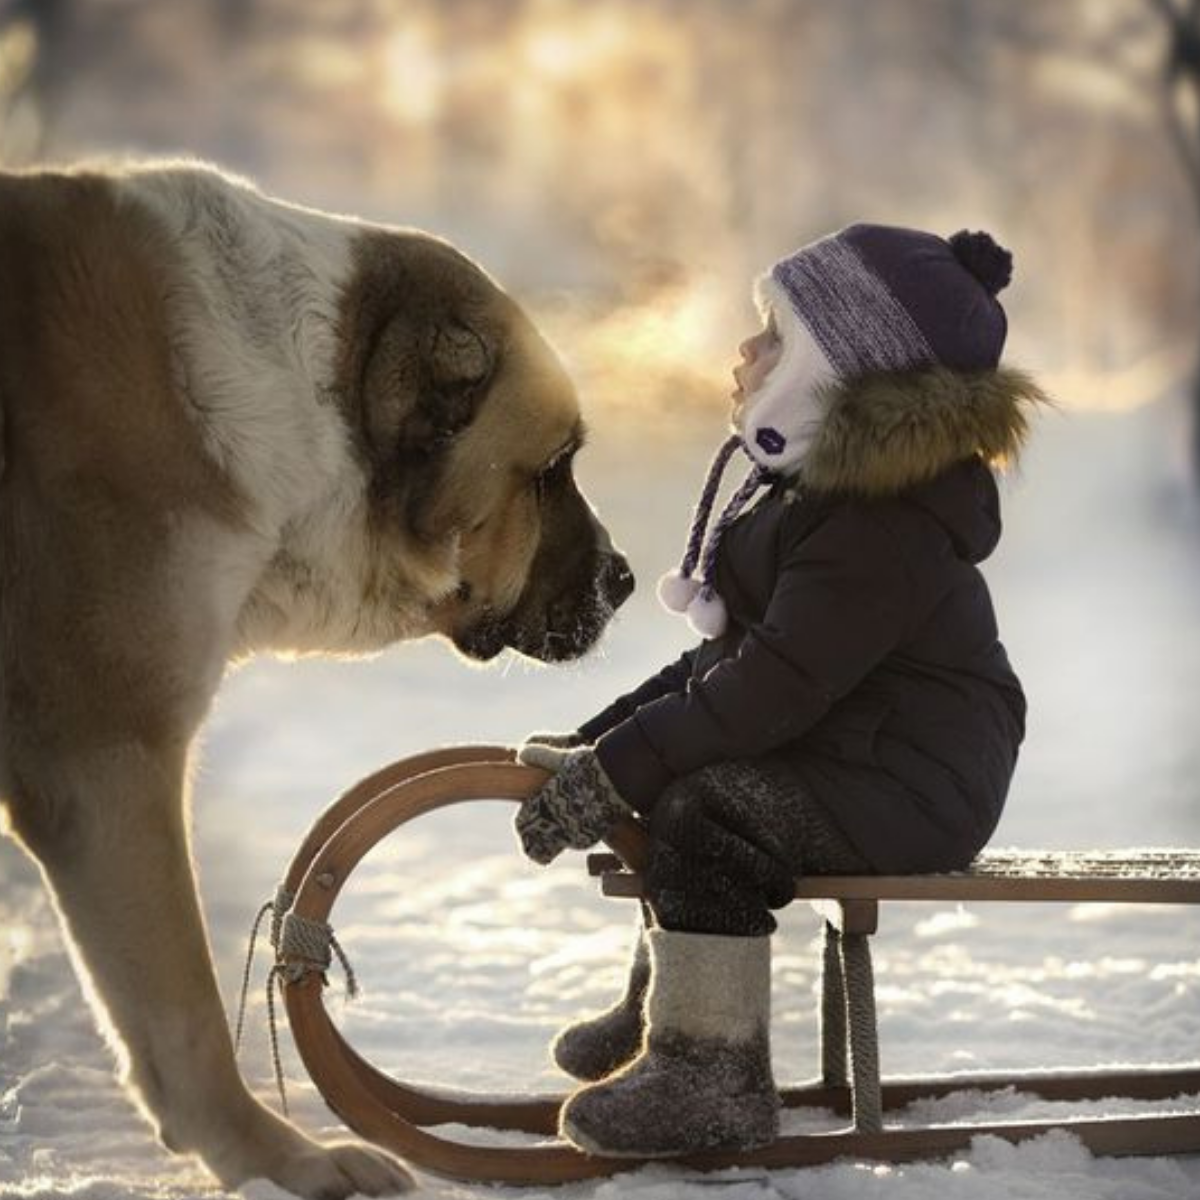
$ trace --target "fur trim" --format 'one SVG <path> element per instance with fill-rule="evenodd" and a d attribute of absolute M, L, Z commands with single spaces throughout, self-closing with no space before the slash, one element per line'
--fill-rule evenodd
<path fill-rule="evenodd" d="M 782 286 L 768 274 L 755 283 L 755 297 L 765 320 L 771 317 L 781 342 L 781 356 L 756 391 L 745 401 L 738 430 L 752 459 L 770 470 L 785 474 L 795 471 L 804 458 L 821 423 L 822 413 L 820 399 L 822 387 L 836 387 L 841 378 L 804 322 L 796 312 Z M 770 447 L 759 440 L 765 427 L 783 437 L 784 446 Z"/>
<path fill-rule="evenodd" d="M 800 466 L 802 485 L 812 492 L 848 493 L 869 497 L 892 495 L 932 478 L 956 462 L 977 453 L 991 466 L 1000 467 L 1016 461 L 1028 435 L 1030 411 L 1036 406 L 1054 404 L 1027 373 L 1010 367 L 970 373 L 935 365 L 901 372 L 874 373 L 821 388 L 824 420 Z"/>

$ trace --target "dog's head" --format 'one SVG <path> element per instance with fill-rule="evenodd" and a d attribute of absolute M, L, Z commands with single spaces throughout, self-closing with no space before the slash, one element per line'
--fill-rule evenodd
<path fill-rule="evenodd" d="M 577 487 L 572 463 L 584 435 L 576 392 L 556 356 L 520 307 L 471 261 L 448 244 L 422 234 L 388 231 L 364 239 L 355 294 L 349 298 L 357 333 L 343 374 L 369 475 L 372 520 L 385 547 L 391 530 L 407 543 L 432 552 L 453 551 L 455 586 L 449 594 L 430 598 L 430 625 L 473 659 L 488 660 L 507 647 L 543 661 L 571 660 L 588 650 L 634 587 L 629 566 Z"/>

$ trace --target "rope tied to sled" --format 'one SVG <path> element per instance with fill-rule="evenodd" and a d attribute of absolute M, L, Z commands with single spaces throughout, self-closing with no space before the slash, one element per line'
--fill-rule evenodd
<path fill-rule="evenodd" d="M 329 924 L 302 917 L 293 912 L 287 912 L 282 919 L 280 936 L 277 946 L 277 967 L 282 967 L 286 982 L 298 982 L 315 970 L 324 978 L 335 956 L 343 969 L 348 996 L 352 999 L 357 998 L 359 991 L 356 973 Z"/>
<path fill-rule="evenodd" d="M 278 1042 L 278 1024 L 275 1003 L 275 988 L 282 998 L 284 985 L 302 982 L 309 974 L 319 974 L 323 987 L 328 983 L 327 974 L 335 954 L 343 970 L 348 998 L 352 1000 L 359 996 L 357 977 L 331 926 L 326 923 L 309 919 L 288 910 L 282 918 L 276 947 L 277 959 L 267 979 L 267 1005 L 271 1051 L 276 1084 L 285 1117 L 290 1115 Z"/>
<path fill-rule="evenodd" d="M 242 976 L 238 1006 L 234 1049 L 236 1055 L 240 1050 L 244 1029 L 244 1023 L 254 956 L 263 919 L 269 912 L 271 916 L 269 939 L 272 948 L 278 952 L 283 920 L 294 901 L 294 895 L 281 883 L 276 889 L 273 898 L 265 902 L 257 912 L 252 924 Z"/>
<path fill-rule="evenodd" d="M 344 973 L 347 997 L 353 1001 L 360 993 L 356 972 L 329 924 L 302 917 L 291 911 L 294 895 L 280 884 L 272 899 L 261 906 L 253 921 L 242 979 L 235 1040 L 235 1053 L 240 1049 L 254 953 L 263 919 L 270 913 L 269 940 L 275 951 L 275 961 L 266 979 L 266 999 L 269 1038 L 274 1076 L 284 1115 L 290 1115 L 279 1046 L 275 990 L 282 996 L 284 985 L 300 982 L 313 973 L 319 974 L 323 987 L 328 983 L 328 972 L 335 955 Z"/>

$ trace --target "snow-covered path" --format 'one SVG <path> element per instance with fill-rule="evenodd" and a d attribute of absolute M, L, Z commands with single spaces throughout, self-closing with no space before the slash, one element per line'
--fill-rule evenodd
<path fill-rule="evenodd" d="M 1029 740 L 997 843 L 1019 845 L 1200 844 L 1200 552 L 1200 520 L 1160 465 L 1173 431 L 1168 413 L 1154 409 L 1128 416 L 1049 417 L 1021 478 L 1008 487 L 1006 542 L 989 570 L 1008 647 L 1032 700 Z M 450 741 L 514 741 L 529 729 L 570 725 L 687 644 L 681 623 L 655 611 L 652 580 L 674 558 L 709 438 L 649 464 L 615 433 L 584 455 L 582 475 L 641 576 L 642 588 L 593 660 L 565 671 L 518 664 L 472 671 L 433 643 L 401 648 L 369 663 L 257 663 L 228 678 L 208 727 L 196 794 L 197 858 L 223 987 L 232 1009 L 248 922 L 317 812 L 353 779 L 405 754 Z M 543 1046 L 557 1026 L 616 991 L 631 911 L 596 897 L 577 860 L 538 871 L 515 854 L 505 806 L 492 804 L 437 814 L 371 855 L 334 917 L 366 992 L 343 1015 L 350 1039 L 374 1061 L 405 1076 L 473 1090 L 559 1089 L 563 1081 L 547 1064 Z M 1125 1061 L 1185 1062 L 1200 1056 L 1200 912 L 1150 908 L 908 905 L 886 909 L 875 947 L 885 1070 L 896 1073 L 1084 1065 Z M 94 1031 L 34 872 L 10 843 L 0 843 L 0 1197 L 134 1198 L 217 1196 L 196 1167 L 163 1154 L 113 1082 L 111 1056 Z M 1200 1159 L 1095 1160 L 1065 1135 L 1016 1148 L 985 1138 L 955 1161 L 894 1167 L 851 1163 L 702 1183 L 658 1167 L 597 1184 L 509 1195 L 610 1200 L 615 1196 L 938 1200 L 1176 1200 L 1200 1194 Z M 799 906 L 786 914 L 776 944 L 776 1063 L 780 1079 L 808 1077 L 814 1069 L 817 920 Z M 925 1104 L 910 1115 L 951 1120 L 1042 1113 L 1051 1106 L 1006 1094 Z M 282 1034 L 290 1095 L 300 1123 L 313 1130 L 336 1128 Z M 272 1090 L 261 988 L 256 989 L 244 1069 L 266 1097 Z M 493 1194 L 483 1188 L 423 1178 L 424 1194 L 446 1200 Z"/>

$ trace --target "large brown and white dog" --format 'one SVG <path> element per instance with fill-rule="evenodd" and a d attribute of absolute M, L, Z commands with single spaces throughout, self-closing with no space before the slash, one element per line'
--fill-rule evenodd
<path fill-rule="evenodd" d="M 583 654 L 633 586 L 629 570 L 572 481 L 572 456 L 583 437 L 577 398 L 558 360 L 514 301 L 461 252 L 426 234 L 363 224 L 283 204 L 206 167 L 173 166 L 0 175 L 0 788 L 11 831 L 42 867 L 94 1006 L 108 1026 L 130 1085 L 168 1148 L 197 1154 L 226 1186 L 260 1175 L 306 1197 L 402 1189 L 408 1176 L 388 1158 L 359 1145 L 319 1146 L 255 1101 L 238 1075 L 208 948 L 189 853 L 185 796 L 190 746 L 228 662 L 260 650 L 367 653 L 400 639 L 440 632 L 477 660 L 509 647 L 546 661 Z"/>

